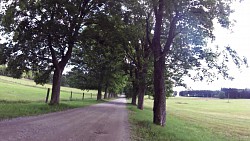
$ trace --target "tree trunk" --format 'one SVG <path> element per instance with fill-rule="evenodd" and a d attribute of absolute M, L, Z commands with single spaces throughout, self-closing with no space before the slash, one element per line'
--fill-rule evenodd
<path fill-rule="evenodd" d="M 108 92 L 107 94 L 108 90 L 108 84 L 106 84 L 105 89 L 104 99 L 107 99 L 108 97 Z"/>
<path fill-rule="evenodd" d="M 133 91 L 132 100 L 131 104 L 134 105 L 136 105 L 136 101 L 137 97 L 136 92 Z"/>
<path fill-rule="evenodd" d="M 135 78 L 133 79 L 136 79 L 132 82 L 133 86 L 133 89 L 132 102 L 131 101 L 132 105 L 138 105 L 136 104 L 137 98 L 139 85 L 138 76 L 138 70 L 136 69 L 134 69 Z"/>
<path fill-rule="evenodd" d="M 144 98 L 146 91 L 147 86 L 146 85 L 146 78 L 148 69 L 149 55 L 149 47 L 148 49 L 146 44 L 145 49 L 145 55 L 143 57 L 143 61 L 141 62 L 140 71 L 138 73 L 139 84 L 138 87 L 138 104 L 137 108 L 141 110 L 145 109 L 144 108 Z"/>
<path fill-rule="evenodd" d="M 103 74 L 104 76 L 103 72 L 104 74 L 103 69 L 99 75 L 98 89 L 97 100 L 101 100 L 102 96 L 102 88 L 103 84 L 102 86 L 103 80 Z"/>
<path fill-rule="evenodd" d="M 153 114 L 154 112 L 153 119 L 153 123 L 158 125 L 165 126 L 166 120 L 166 101 L 165 84 L 164 78 L 165 60 L 165 56 L 157 57 L 159 56 L 155 55 L 154 68 L 154 90 L 155 94 L 154 97 L 154 101 Z"/>
<path fill-rule="evenodd" d="M 53 77 L 52 92 L 50 104 L 51 105 L 59 104 L 60 94 L 61 76 L 62 78 L 62 70 L 58 69 L 55 69 L 54 72 Z"/>
<path fill-rule="evenodd" d="M 101 82 L 99 82 L 98 87 L 98 89 L 97 100 L 101 100 L 102 96 L 102 86 Z"/>
<path fill-rule="evenodd" d="M 137 108 L 141 110 L 145 109 L 144 108 L 144 98 L 146 90 L 146 88 L 145 84 L 141 84 L 143 85 L 139 85 L 138 92 L 138 103 Z"/>
<path fill-rule="evenodd" d="M 135 77 L 133 77 L 134 75 L 133 76 L 134 72 L 134 68 L 131 62 L 130 64 L 130 77 L 132 81 L 132 92 L 131 90 L 132 95 L 132 99 L 131 103 L 132 105 L 136 105 L 136 91 L 135 93 L 136 89 Z"/>
<path fill-rule="evenodd" d="M 141 110 L 145 109 L 144 108 L 144 98 L 146 91 L 146 82 L 147 66 L 147 62 L 143 62 L 145 63 L 143 66 L 143 68 L 141 72 L 139 72 L 139 79 L 138 94 L 138 104 L 137 108 Z"/>
<path fill-rule="evenodd" d="M 166 99 L 164 75 L 165 65 L 165 60 L 166 52 L 169 48 L 171 44 L 170 36 L 168 37 L 167 42 L 163 48 L 162 46 L 161 39 L 162 31 L 162 27 L 165 4 L 165 0 L 159 0 L 154 6 L 155 19 L 154 36 L 152 40 L 152 44 L 151 46 L 153 51 L 154 57 L 154 98 L 153 117 L 153 123 L 158 125 L 165 126 L 166 120 Z"/>

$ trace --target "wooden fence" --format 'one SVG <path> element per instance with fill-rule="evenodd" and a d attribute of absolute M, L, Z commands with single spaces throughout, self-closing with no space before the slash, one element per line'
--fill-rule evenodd
<path fill-rule="evenodd" d="M 68 92 L 69 94 L 69 100 L 71 101 L 77 99 L 79 99 L 79 95 L 81 95 L 81 100 L 88 99 L 92 99 L 96 97 L 98 95 L 93 93 L 88 93 L 84 92 L 82 93 L 70 91 L 71 92 L 65 91 L 63 92 Z M 48 87 L 47 92 L 45 100 L 45 103 L 47 103 L 49 98 L 50 92 L 50 87 L 49 89 Z M 75 95 L 77 95 L 77 98 L 74 98 Z"/>

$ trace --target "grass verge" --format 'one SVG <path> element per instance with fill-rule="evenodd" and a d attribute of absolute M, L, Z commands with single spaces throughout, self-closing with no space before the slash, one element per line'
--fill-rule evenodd
<path fill-rule="evenodd" d="M 153 117 L 153 113 L 152 109 L 153 105 L 153 100 L 145 99 L 145 110 L 139 110 L 134 106 L 128 104 L 129 113 L 129 118 L 132 128 L 132 140 L 135 141 L 236 141 L 240 140 L 245 141 L 250 141 L 250 100 L 231 100 L 228 104 L 226 100 L 212 99 L 186 98 L 171 98 L 167 100 L 167 121 L 165 127 L 157 126 L 152 123 Z"/>
<path fill-rule="evenodd" d="M 85 99 L 84 101 L 80 100 L 75 100 L 69 101 L 67 100 L 61 101 L 59 105 L 50 106 L 41 101 L 12 101 L 0 100 L 0 120 L 13 118 L 25 116 L 32 116 L 42 114 L 70 109 L 74 108 L 83 107 L 99 103 L 106 102 L 104 101 L 97 101 L 94 99 Z"/>
<path fill-rule="evenodd" d="M 61 111 L 63 110 L 86 106 L 106 101 L 96 101 L 96 96 L 97 90 L 84 91 L 75 88 L 65 87 L 61 87 L 60 100 L 60 105 L 50 106 L 48 104 L 44 103 L 47 92 L 47 88 L 51 88 L 51 85 L 47 84 L 43 86 L 41 85 L 36 85 L 33 80 L 21 79 L 14 79 L 10 77 L 0 76 L 0 120 L 7 119 L 24 116 L 29 116 L 43 114 L 51 112 Z M 83 96 L 82 92 L 85 93 L 84 100 L 82 100 Z M 73 92 L 71 100 L 71 91 Z"/>

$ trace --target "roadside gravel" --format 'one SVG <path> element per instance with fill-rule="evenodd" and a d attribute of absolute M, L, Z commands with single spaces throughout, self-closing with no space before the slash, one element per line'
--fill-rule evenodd
<path fill-rule="evenodd" d="M 19 118 L 9 120 L 1 121 L 0 124 L 0 141 L 129 141 L 130 139 L 128 117 L 128 113 L 126 107 L 126 98 L 120 98 L 107 103 L 98 104 L 87 107 L 82 108 L 78 108 L 65 111 L 47 114 L 38 116 Z"/>

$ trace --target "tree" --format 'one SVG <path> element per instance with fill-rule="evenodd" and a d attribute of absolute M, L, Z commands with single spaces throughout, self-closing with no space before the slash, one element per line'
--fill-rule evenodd
<path fill-rule="evenodd" d="M 202 49 L 199 50 L 203 52 L 209 38 L 213 40 L 215 38 L 213 34 L 213 20 L 216 18 L 223 28 L 229 28 L 230 25 L 229 16 L 232 12 L 230 8 L 231 1 L 226 1 L 222 0 L 216 1 L 210 0 L 212 1 L 196 1 L 172 0 L 168 1 L 160 0 L 156 0 L 148 5 L 153 9 L 154 13 L 152 16 L 155 18 L 153 38 L 150 41 L 150 46 L 152 47 L 154 59 L 154 109 L 153 107 L 154 115 L 153 122 L 158 125 L 165 126 L 166 118 L 166 92 L 164 76 L 165 69 L 166 63 L 172 64 L 171 62 L 167 62 L 166 56 L 171 55 L 171 51 L 175 50 L 177 48 L 192 50 L 194 52 L 197 47 Z M 209 57 L 205 59 L 210 59 L 215 65 L 213 58 L 217 56 L 208 53 Z M 201 60 L 204 58 L 198 56 L 196 59 Z M 152 32 L 148 30 L 148 35 Z M 220 73 L 223 74 L 223 71 Z"/>
<path fill-rule="evenodd" d="M 79 40 L 79 36 L 85 27 L 93 23 L 96 14 L 104 8 L 103 1 L 85 0 L 75 0 L 71 1 L 67 0 L 29 0 L 25 1 L 21 0 L 16 0 L 5 6 L 7 10 L 6 10 L 1 22 L 5 35 L 8 34 L 10 38 L 7 41 L 5 54 L 8 54 L 7 61 L 8 67 L 14 75 L 14 77 L 20 77 L 23 72 L 31 70 L 36 72 L 36 83 L 45 83 L 49 78 L 50 73 L 53 71 L 53 82 L 51 99 L 50 103 L 51 105 L 60 103 L 59 102 L 61 78 L 64 69 L 71 57 L 73 48 Z"/>
<path fill-rule="evenodd" d="M 147 39 L 147 34 L 146 30 L 149 25 L 148 24 L 147 20 L 149 20 L 146 11 L 144 10 L 145 6 L 142 3 L 135 0 L 128 0 L 124 5 L 126 8 L 126 12 L 124 13 L 125 17 L 124 20 L 127 30 L 126 35 L 127 33 L 127 38 L 129 43 L 127 47 L 125 49 L 127 54 L 126 56 L 129 64 L 130 78 L 132 82 L 132 104 L 136 106 L 136 99 L 138 95 L 138 106 L 137 104 L 138 109 L 139 109 L 143 110 L 143 106 L 144 98 L 147 88 L 148 72 L 148 67 L 151 61 L 150 62 L 151 56 L 151 52 Z"/>
<path fill-rule="evenodd" d="M 123 37 L 123 30 L 121 18 L 119 15 L 119 9 L 113 10 L 106 13 L 102 13 L 98 15 L 98 19 L 94 25 L 87 27 L 83 33 L 85 35 L 77 45 L 79 47 L 74 50 L 74 57 L 72 60 L 72 64 L 79 70 L 88 74 L 89 78 L 93 78 L 98 81 L 94 81 L 98 87 L 97 100 L 100 100 L 102 96 L 102 91 L 105 87 L 105 98 L 107 98 L 107 92 L 112 85 L 112 92 L 117 92 L 116 89 L 119 86 L 113 81 L 121 82 L 120 78 L 122 81 L 123 77 L 117 77 L 119 73 L 121 75 L 123 74 L 117 72 L 121 71 L 124 59 L 124 52 L 123 47 L 125 43 L 125 39 Z M 106 14 L 111 13 L 113 14 Z"/>

